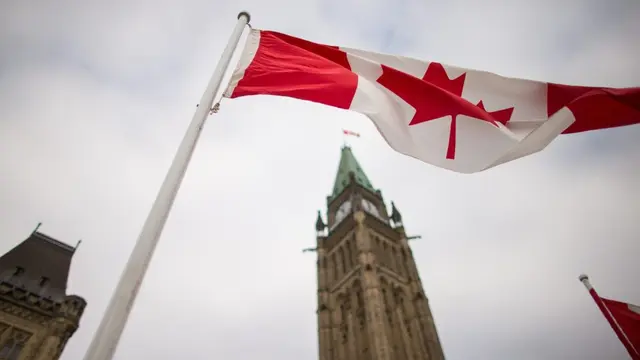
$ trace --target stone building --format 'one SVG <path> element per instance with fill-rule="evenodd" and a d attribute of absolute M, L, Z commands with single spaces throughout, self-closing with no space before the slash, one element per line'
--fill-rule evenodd
<path fill-rule="evenodd" d="M 67 280 L 72 257 L 76 249 L 42 233 L 34 231 L 28 238 L 0 257 L 0 359 L 15 360 L 50 360 L 59 358 L 67 342 L 77 329 L 87 302 L 79 296 L 66 294 Z"/>
<path fill-rule="evenodd" d="M 316 223 L 317 236 L 318 304 L 319 360 L 442 360 L 444 356 L 427 298 L 422 285 L 403 224 L 401 215 L 392 201 L 389 215 L 380 191 L 374 188 L 348 146 L 342 148 L 338 171 L 332 193 L 327 198 L 327 224 L 319 211 Z"/>

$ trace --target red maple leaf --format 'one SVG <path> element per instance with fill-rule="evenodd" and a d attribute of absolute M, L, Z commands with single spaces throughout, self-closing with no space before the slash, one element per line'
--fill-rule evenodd
<path fill-rule="evenodd" d="M 404 100 L 416 110 L 415 114 L 409 123 L 411 126 L 447 116 L 452 116 L 446 159 L 455 159 L 456 135 L 456 117 L 460 114 L 491 123 L 496 126 L 500 123 L 504 124 L 510 120 L 513 111 L 513 107 L 493 112 L 486 111 L 481 100 L 476 106 L 462 97 L 462 95 L 466 74 L 450 80 L 442 64 L 431 62 L 423 78 L 421 79 L 389 67 L 382 64 L 383 72 L 377 82 Z"/>

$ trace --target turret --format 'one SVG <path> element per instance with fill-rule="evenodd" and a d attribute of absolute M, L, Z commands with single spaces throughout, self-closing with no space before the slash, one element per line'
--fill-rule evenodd
<path fill-rule="evenodd" d="M 316 224 L 316 232 L 318 237 L 324 236 L 326 228 L 326 224 L 323 221 L 320 210 L 318 210 Z"/>
<path fill-rule="evenodd" d="M 392 200 L 391 204 L 392 206 L 392 210 L 390 218 L 392 221 L 394 225 L 394 227 L 397 227 L 402 226 L 402 217 L 400 213 L 395 205 L 395 204 Z"/>

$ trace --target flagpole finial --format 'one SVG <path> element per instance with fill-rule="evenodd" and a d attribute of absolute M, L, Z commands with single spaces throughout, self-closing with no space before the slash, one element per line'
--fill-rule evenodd
<path fill-rule="evenodd" d="M 587 275 L 585 274 L 581 274 L 579 277 L 580 282 L 584 285 L 586 289 L 590 291 L 592 288 L 592 286 Z"/>
<path fill-rule="evenodd" d="M 238 15 L 237 19 L 238 18 L 239 19 L 244 16 L 245 17 L 247 18 L 247 24 L 249 24 L 251 19 L 249 12 L 245 11 L 241 11 Z"/>
<path fill-rule="evenodd" d="M 38 231 L 42 224 L 42 222 L 39 222 L 33 231 L 32 234 L 36 233 Z"/>

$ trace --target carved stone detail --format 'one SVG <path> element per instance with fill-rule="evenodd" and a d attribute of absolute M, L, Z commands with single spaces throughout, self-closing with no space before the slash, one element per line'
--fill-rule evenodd
<path fill-rule="evenodd" d="M 41 325 L 46 325 L 46 324 L 50 318 L 50 316 L 43 315 L 38 313 L 10 303 L 5 301 L 0 301 L 0 312 L 11 315 L 19 319 L 29 323 Z"/>

